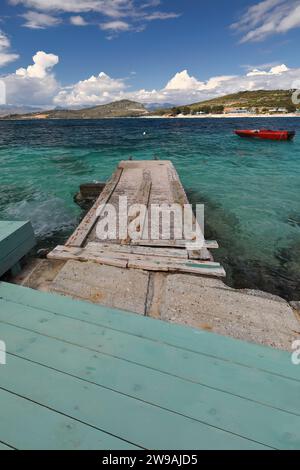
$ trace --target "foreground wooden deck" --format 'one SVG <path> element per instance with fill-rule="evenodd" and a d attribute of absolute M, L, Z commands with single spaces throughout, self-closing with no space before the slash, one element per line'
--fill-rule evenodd
<path fill-rule="evenodd" d="M 0 365 L 0 449 L 228 449 L 300 449 L 300 368 L 292 365 L 289 353 L 250 344 L 198 330 L 170 324 L 106 307 L 0 282 L 0 339 L 7 344 L 7 365 Z"/>

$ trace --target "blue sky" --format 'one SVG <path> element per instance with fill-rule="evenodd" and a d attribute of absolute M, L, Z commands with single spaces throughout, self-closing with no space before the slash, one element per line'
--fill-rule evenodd
<path fill-rule="evenodd" d="M 194 0 L 1 0 L 0 72 L 7 85 L 9 102 L 16 104 L 61 105 L 76 106 L 101 103 L 128 96 L 146 102 L 159 102 L 170 101 L 176 103 L 191 102 L 199 99 L 240 89 L 267 88 L 277 87 L 290 88 L 299 76 L 300 62 L 298 48 L 300 41 L 300 0 L 216 0 L 212 2 Z M 219 81 L 209 81 L 215 77 L 222 77 Z M 252 69 L 258 69 L 258 73 L 252 73 Z"/>

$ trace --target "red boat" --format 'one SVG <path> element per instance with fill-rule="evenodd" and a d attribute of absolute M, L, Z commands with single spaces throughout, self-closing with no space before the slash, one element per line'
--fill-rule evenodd
<path fill-rule="evenodd" d="M 261 129 L 263 130 L 236 130 L 235 133 L 241 137 L 255 138 L 281 141 L 285 141 L 292 140 L 295 136 L 295 131 L 287 131 L 281 130 L 277 131 L 271 130 L 267 130 Z"/>

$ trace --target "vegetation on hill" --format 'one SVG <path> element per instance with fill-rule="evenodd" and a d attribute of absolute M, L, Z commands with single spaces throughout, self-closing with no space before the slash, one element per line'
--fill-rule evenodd
<path fill-rule="evenodd" d="M 128 100 L 122 100 L 107 104 L 78 110 L 58 109 L 46 111 L 42 111 L 28 114 L 8 115 L 3 119 L 97 119 L 115 117 L 136 117 L 148 115 L 148 112 L 144 106 L 140 103 Z"/>
<path fill-rule="evenodd" d="M 175 107 L 167 109 L 162 109 L 158 110 L 159 114 L 170 114 L 174 115 L 183 114 L 193 114 L 200 112 L 207 114 L 219 114 L 223 113 L 225 108 L 250 109 L 260 112 L 267 112 L 271 109 L 283 108 L 290 112 L 296 112 L 296 107 L 292 101 L 292 96 L 293 90 L 259 90 L 255 91 L 245 91 L 219 97 L 209 100 L 188 105 Z"/>

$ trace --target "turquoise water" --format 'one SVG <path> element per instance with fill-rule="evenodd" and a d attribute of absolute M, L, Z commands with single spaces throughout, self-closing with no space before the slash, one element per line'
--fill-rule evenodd
<path fill-rule="evenodd" d="M 53 246 L 64 241 L 74 228 L 82 215 L 80 208 L 73 202 L 73 196 L 81 183 L 96 180 L 104 180 L 109 177 L 120 159 L 151 159 L 154 155 L 162 159 L 171 159 L 177 169 L 191 201 L 206 204 L 206 237 L 218 239 L 221 247 L 214 255 L 225 265 L 228 273 L 227 282 L 237 287 L 260 288 L 298 301 L 300 296 L 300 119 L 272 119 L 176 119 L 172 120 L 150 119 L 127 119 L 84 121 L 24 121 L 0 122 L 0 219 L 31 219 L 39 242 L 39 246 Z M 275 142 L 241 139 L 232 133 L 235 128 L 256 128 L 261 127 L 295 129 L 299 133 L 294 142 Z"/>

